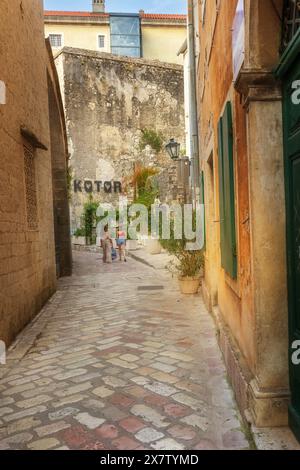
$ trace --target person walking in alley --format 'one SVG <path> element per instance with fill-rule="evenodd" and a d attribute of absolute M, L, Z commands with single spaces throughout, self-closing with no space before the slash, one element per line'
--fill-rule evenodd
<path fill-rule="evenodd" d="M 101 238 L 101 246 L 103 250 L 103 262 L 106 263 L 112 263 L 112 240 L 109 233 L 109 227 L 107 224 L 104 228 L 104 230 L 103 234 Z"/>
<path fill-rule="evenodd" d="M 118 225 L 117 230 L 117 237 L 116 242 L 118 247 L 119 253 L 119 260 L 122 261 L 126 262 L 126 234 L 124 230 L 120 227 Z"/>

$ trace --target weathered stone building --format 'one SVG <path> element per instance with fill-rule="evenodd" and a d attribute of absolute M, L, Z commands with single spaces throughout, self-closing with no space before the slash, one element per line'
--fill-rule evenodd
<path fill-rule="evenodd" d="M 300 339 L 299 326 L 300 311 L 299 294 L 299 189 L 300 121 L 299 90 L 300 12 L 298 2 L 277 0 L 220 0 L 216 2 L 199 2 L 200 62 L 198 73 L 198 96 L 201 144 L 201 166 L 204 176 L 206 219 L 206 263 L 203 290 L 207 305 L 215 314 L 220 330 L 220 341 L 239 405 L 243 412 L 249 408 L 253 421 L 259 426 L 287 425 L 289 408 L 290 424 L 300 438 L 300 364 L 292 359 Z"/>
<path fill-rule="evenodd" d="M 125 195 L 137 164 L 144 166 L 154 166 L 162 172 L 160 178 L 164 198 L 175 199 L 177 195 L 176 178 L 176 165 L 171 161 L 164 148 L 157 152 L 148 147 L 143 150 L 139 147 L 143 129 L 150 129 L 162 134 L 165 144 L 172 137 L 183 144 L 185 135 L 184 126 L 184 104 L 183 71 L 181 66 L 152 61 L 114 56 L 107 54 L 77 49 L 66 48 L 56 57 L 56 63 L 59 73 L 62 92 L 64 97 L 70 153 L 70 163 L 74 179 L 71 209 L 73 230 L 79 226 L 84 204 L 88 199 L 89 195 L 93 195 L 96 200 L 104 202 L 117 201 L 120 191 Z"/>
<path fill-rule="evenodd" d="M 137 13 L 113 13 L 105 12 L 105 1 L 99 9 L 99 2 L 86 0 L 94 11 L 45 11 L 45 34 L 50 40 L 53 49 L 56 53 L 63 47 L 81 48 L 99 52 L 110 52 L 115 55 L 137 57 L 165 62 L 182 64 L 181 58 L 177 56 L 177 52 L 186 35 L 186 16 L 177 14 L 164 14 L 146 13 L 142 10 Z"/>
<path fill-rule="evenodd" d="M 43 18 L 43 2 L 39 0 L 28 2 L 3 0 L 0 5 L 0 56 L 1 62 L 0 79 L 5 89 L 0 106 L 0 173 L 1 177 L 0 194 L 0 339 L 8 345 L 16 335 L 34 316 L 55 290 L 57 275 L 65 275 L 71 273 L 71 261 L 66 174 L 68 152 L 63 109 L 57 75 L 52 56 L 50 45 L 45 45 Z"/>

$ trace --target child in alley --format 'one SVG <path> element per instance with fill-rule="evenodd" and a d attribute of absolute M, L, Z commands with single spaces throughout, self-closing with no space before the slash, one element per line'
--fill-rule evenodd
<path fill-rule="evenodd" d="M 124 227 L 117 226 L 117 237 L 116 242 L 119 252 L 119 260 L 122 261 L 126 262 L 126 234 L 123 228 Z"/>

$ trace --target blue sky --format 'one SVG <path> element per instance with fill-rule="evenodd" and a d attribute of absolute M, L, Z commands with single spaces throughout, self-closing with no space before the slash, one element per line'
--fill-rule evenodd
<path fill-rule="evenodd" d="M 186 8 L 187 0 L 106 0 L 106 11 L 111 12 L 137 12 L 142 9 L 149 13 L 186 13 Z M 45 9 L 52 10 L 56 10 L 91 11 L 91 6 L 92 0 L 44 0 Z"/>

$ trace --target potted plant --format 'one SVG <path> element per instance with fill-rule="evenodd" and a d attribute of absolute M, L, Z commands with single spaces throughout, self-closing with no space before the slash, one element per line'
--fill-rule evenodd
<path fill-rule="evenodd" d="M 204 253 L 203 249 L 187 250 L 188 244 L 197 240 L 189 240 L 185 238 L 184 233 L 182 233 L 182 238 L 178 239 L 174 233 L 174 220 L 171 220 L 170 238 L 168 240 L 162 239 L 160 241 L 161 245 L 169 254 L 173 256 L 173 259 L 167 267 L 171 272 L 177 274 L 179 283 L 180 289 L 183 294 L 195 294 L 198 292 L 204 267 Z M 195 233 L 196 225 L 195 213 L 193 213 L 191 222 Z"/>
<path fill-rule="evenodd" d="M 178 275 L 178 279 L 181 292 L 184 294 L 195 294 L 198 292 L 203 274 L 204 258 L 203 251 L 201 250 L 193 251 L 184 250 L 174 253 L 175 261 L 172 261 L 169 265 L 169 269 L 173 272 L 175 271 Z"/>
<path fill-rule="evenodd" d="M 154 255 L 160 254 L 162 249 L 160 244 L 159 240 L 149 237 L 146 242 L 146 249 L 149 254 Z"/>
<path fill-rule="evenodd" d="M 76 245 L 85 245 L 86 243 L 86 236 L 85 229 L 83 228 L 79 228 L 74 232 L 73 237 L 73 244 Z"/>

